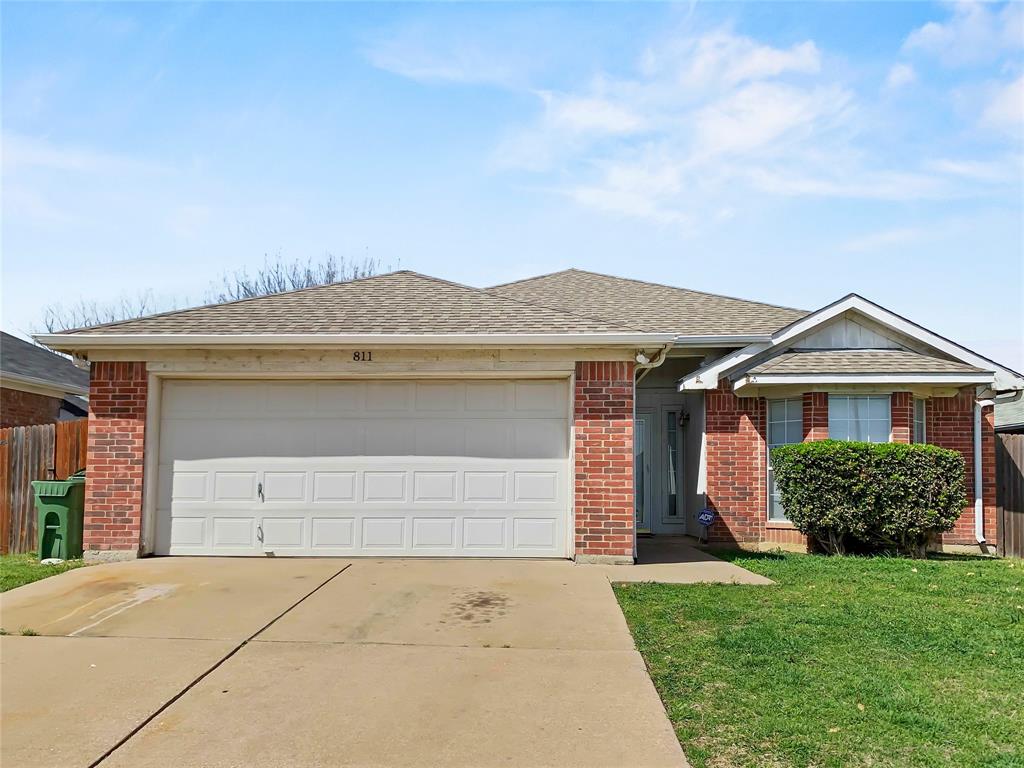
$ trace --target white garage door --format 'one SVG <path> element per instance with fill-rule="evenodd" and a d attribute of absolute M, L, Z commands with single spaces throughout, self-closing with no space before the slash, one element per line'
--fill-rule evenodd
<path fill-rule="evenodd" d="M 568 441 L 568 383 L 564 380 L 487 381 L 167 381 L 163 386 L 155 549 L 158 554 L 205 555 L 248 555 L 565 557 L 569 500 Z"/>

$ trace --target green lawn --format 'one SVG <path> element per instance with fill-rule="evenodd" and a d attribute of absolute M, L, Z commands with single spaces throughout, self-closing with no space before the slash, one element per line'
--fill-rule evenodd
<path fill-rule="evenodd" d="M 1024 561 L 971 558 L 918 560 L 739 553 L 724 557 L 776 581 L 776 586 L 634 584 L 616 586 L 617 597 L 692 766 L 843 766 L 1024 766 Z"/>
<path fill-rule="evenodd" d="M 83 560 L 69 560 L 57 565 L 43 565 L 39 563 L 34 553 L 7 555 L 0 557 L 0 593 L 4 591 L 79 567 L 85 564 Z"/>

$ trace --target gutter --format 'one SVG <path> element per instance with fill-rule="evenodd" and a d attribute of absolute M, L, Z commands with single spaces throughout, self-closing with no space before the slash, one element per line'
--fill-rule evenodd
<path fill-rule="evenodd" d="M 649 360 L 645 363 L 641 362 L 641 359 L 647 359 L 645 355 L 641 352 L 636 355 L 638 367 L 642 369 L 641 373 L 636 378 L 634 384 L 638 384 L 651 370 L 660 366 L 665 362 L 668 352 L 673 348 L 674 344 L 670 342 L 662 348 L 653 361 Z"/>
<path fill-rule="evenodd" d="M 120 334 L 106 333 L 40 334 L 33 338 L 49 347 L 63 351 L 120 348 L 177 347 L 187 348 L 206 347 L 287 347 L 299 345 L 328 347 L 361 345 L 402 347 L 430 345 L 443 346 L 545 346 L 549 345 L 570 346 L 592 345 L 605 346 L 646 346 L 672 344 L 675 334 L 655 333 L 627 333 L 493 334 L 480 333 L 466 334 Z"/>

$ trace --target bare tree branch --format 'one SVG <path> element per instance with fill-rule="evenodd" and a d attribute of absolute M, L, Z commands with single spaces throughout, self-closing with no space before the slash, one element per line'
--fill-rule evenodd
<path fill-rule="evenodd" d="M 379 260 L 368 258 L 356 261 L 328 254 L 318 261 L 311 259 L 286 261 L 278 254 L 273 257 L 265 257 L 263 266 L 250 275 L 246 269 L 223 274 L 219 282 L 211 283 L 205 298 L 206 303 L 219 303 L 268 295 L 338 282 L 345 282 L 372 276 L 392 268 L 382 266 Z M 43 326 L 49 334 L 68 329 L 88 327 L 130 319 L 186 307 L 189 303 L 187 298 L 156 300 L 152 290 L 146 290 L 133 297 L 124 296 L 113 301 L 105 302 L 84 299 L 69 306 L 57 303 L 46 306 L 43 311 Z"/>

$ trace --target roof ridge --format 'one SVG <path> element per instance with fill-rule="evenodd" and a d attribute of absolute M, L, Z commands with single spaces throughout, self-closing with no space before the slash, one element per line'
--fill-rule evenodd
<path fill-rule="evenodd" d="M 469 290 L 485 295 L 490 299 L 497 299 L 501 301 L 509 302 L 523 306 L 545 309 L 568 317 L 584 319 L 618 327 L 625 330 L 644 332 L 646 330 L 637 328 L 604 318 L 582 314 L 561 308 L 492 293 L 489 288 L 480 288 L 433 276 L 419 273 L 413 273 L 428 280 Z"/>
<path fill-rule="evenodd" d="M 486 287 L 482 290 L 490 291 L 494 289 L 514 285 L 525 282 L 528 282 L 554 276 L 568 272 L 575 272 L 582 271 L 575 268 L 568 268 L 526 278 L 506 282 Z"/>
<path fill-rule="evenodd" d="M 368 281 L 401 274 L 419 274 L 409 270 L 394 270 L 389 272 L 317 285 L 309 286 L 256 296 L 247 297 L 221 302 L 212 302 L 129 318 L 90 326 L 86 326 L 60 331 L 60 333 L 75 333 L 102 328 L 109 328 L 141 320 L 160 318 L 213 307 L 221 307 L 259 300 L 311 291 L 329 289 L 337 286 Z"/>
<path fill-rule="evenodd" d="M 573 267 L 571 268 L 533 277 L 494 286 L 491 289 L 542 279 L 569 272 L 573 272 L 581 274 L 620 280 L 637 284 L 669 289 L 688 293 L 741 302 L 791 311 L 810 313 L 808 310 L 733 296 L 649 281 L 581 269 Z"/>

